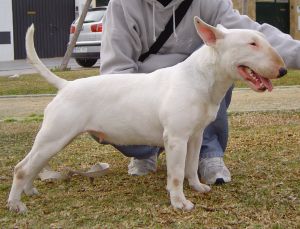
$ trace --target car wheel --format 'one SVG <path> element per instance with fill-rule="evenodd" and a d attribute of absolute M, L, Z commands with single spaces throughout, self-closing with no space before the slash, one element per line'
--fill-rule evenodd
<path fill-rule="evenodd" d="M 75 59 L 78 64 L 83 67 L 92 67 L 97 61 L 97 59 Z"/>

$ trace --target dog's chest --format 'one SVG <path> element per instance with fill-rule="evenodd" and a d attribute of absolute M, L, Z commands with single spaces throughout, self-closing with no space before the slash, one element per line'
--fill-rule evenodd
<path fill-rule="evenodd" d="M 208 105 L 206 109 L 207 109 L 206 115 L 204 116 L 206 116 L 204 121 L 206 126 L 210 124 L 210 123 L 216 119 L 217 113 L 219 109 L 219 106 L 215 105 Z"/>

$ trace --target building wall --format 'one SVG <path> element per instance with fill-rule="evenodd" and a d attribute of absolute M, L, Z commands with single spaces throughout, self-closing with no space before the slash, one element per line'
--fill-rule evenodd
<path fill-rule="evenodd" d="M 22 59 L 26 58 L 25 43 L 25 38 L 26 32 L 29 26 L 34 23 L 36 29 L 35 36 L 36 43 L 35 44 L 37 52 L 41 58 L 46 58 L 59 57 L 64 55 L 69 39 L 69 32 L 71 23 L 74 21 L 75 15 L 74 8 L 75 10 L 75 4 L 74 0 L 12 0 L 14 43 L 14 59 Z"/>
<path fill-rule="evenodd" d="M 10 0 L 0 0 L 0 51 L 0 61 L 9 61 L 14 59 L 14 55 L 13 30 L 12 1 Z"/>
<path fill-rule="evenodd" d="M 290 35 L 295 39 L 296 39 L 300 40 L 300 0 L 289 0 L 290 10 Z M 242 13 L 246 14 L 251 18 L 255 20 L 256 16 L 256 2 L 258 2 L 258 0 L 257 1 L 251 0 L 232 0 L 235 9 L 239 10 L 240 13 L 243 14 Z M 270 1 L 275 1 L 273 0 L 259 0 L 260 2 L 263 1 L 267 2 Z M 247 2 L 247 6 L 244 6 L 243 3 Z M 246 8 L 246 13 L 245 11 Z"/>
<path fill-rule="evenodd" d="M 300 41 L 300 0 L 290 0 L 290 33 L 295 39 L 299 39 Z"/>
<path fill-rule="evenodd" d="M 232 0 L 235 9 L 236 9 L 242 14 L 248 15 L 248 16 L 254 20 L 255 20 L 256 12 L 255 14 L 256 1 L 252 0 Z"/>

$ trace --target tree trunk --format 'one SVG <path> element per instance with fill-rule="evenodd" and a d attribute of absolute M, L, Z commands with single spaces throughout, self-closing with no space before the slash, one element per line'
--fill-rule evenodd
<path fill-rule="evenodd" d="M 79 35 L 82 28 L 83 23 L 89 8 L 91 4 L 92 0 L 86 0 L 86 2 L 83 9 L 81 14 L 74 34 L 71 41 L 70 42 L 62 61 L 60 68 L 60 70 L 66 70 L 67 66 L 71 56 Z"/>

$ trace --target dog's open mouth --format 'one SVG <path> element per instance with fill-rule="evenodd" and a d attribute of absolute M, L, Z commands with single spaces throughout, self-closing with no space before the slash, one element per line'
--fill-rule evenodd
<path fill-rule="evenodd" d="M 273 88 L 272 84 L 270 80 L 260 75 L 248 67 L 242 65 L 238 67 L 238 70 L 240 74 L 249 86 L 251 88 L 256 91 L 261 92 L 267 90 L 271 92 Z"/>

